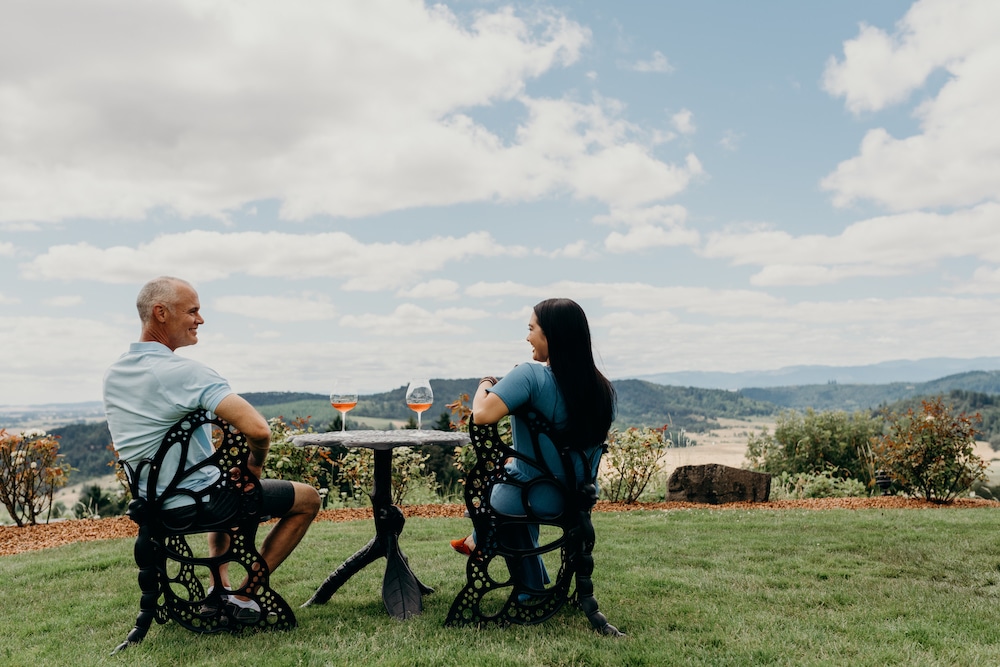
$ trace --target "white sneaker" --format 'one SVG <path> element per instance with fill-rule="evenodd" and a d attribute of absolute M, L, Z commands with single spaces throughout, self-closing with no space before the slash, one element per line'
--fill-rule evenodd
<path fill-rule="evenodd" d="M 226 605 L 226 610 L 230 617 L 240 623 L 249 624 L 255 623 L 260 619 L 261 613 L 260 605 L 253 599 L 242 600 L 235 595 L 231 594 L 227 596 Z"/>

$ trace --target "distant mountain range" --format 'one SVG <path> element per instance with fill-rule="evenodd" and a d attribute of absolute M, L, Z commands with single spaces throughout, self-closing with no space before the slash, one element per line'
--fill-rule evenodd
<path fill-rule="evenodd" d="M 776 370 L 729 372 L 687 371 L 631 376 L 638 379 L 665 385 L 733 390 L 749 388 L 788 387 L 834 383 L 843 384 L 879 384 L 924 382 L 971 371 L 989 371 L 1000 370 L 1000 357 L 981 357 L 970 359 L 942 358 L 931 358 L 919 360 L 898 360 L 859 366 L 828 366 L 818 365 L 788 366 Z"/>

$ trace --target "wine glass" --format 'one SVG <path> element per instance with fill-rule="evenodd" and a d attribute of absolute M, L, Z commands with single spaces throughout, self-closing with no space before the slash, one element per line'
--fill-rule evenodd
<path fill-rule="evenodd" d="M 406 393 L 405 400 L 408 407 L 417 413 L 417 430 L 421 429 L 421 417 L 422 413 L 431 407 L 433 400 L 433 392 L 428 379 L 415 379 L 410 381 Z"/>
<path fill-rule="evenodd" d="M 357 405 L 358 399 L 358 393 L 350 379 L 341 379 L 334 382 L 334 385 L 330 395 L 330 402 L 332 406 L 342 414 L 342 431 L 346 431 L 346 414 Z"/>

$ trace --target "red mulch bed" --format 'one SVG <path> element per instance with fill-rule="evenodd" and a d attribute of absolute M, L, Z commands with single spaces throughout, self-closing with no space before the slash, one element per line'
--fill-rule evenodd
<path fill-rule="evenodd" d="M 741 502 L 722 505 L 708 505 L 684 502 L 666 502 L 626 504 L 599 501 L 594 511 L 674 510 L 699 509 L 734 510 L 775 510 L 794 509 L 813 510 L 836 509 L 952 509 L 1000 507 L 1000 502 L 968 498 L 958 499 L 946 504 L 939 504 L 917 499 L 890 496 L 866 498 L 833 498 L 777 501 L 762 503 Z M 126 517 L 113 517 L 96 520 L 91 519 L 66 521 L 43 525 L 19 527 L 13 526 L 0 526 L 0 556 L 48 548 L 79 541 L 135 537 L 136 525 Z M 456 504 L 401 506 L 406 517 L 438 518 L 443 517 L 462 517 L 466 507 Z M 320 512 L 317 521 L 341 521 L 372 520 L 371 508 L 325 510 Z"/>

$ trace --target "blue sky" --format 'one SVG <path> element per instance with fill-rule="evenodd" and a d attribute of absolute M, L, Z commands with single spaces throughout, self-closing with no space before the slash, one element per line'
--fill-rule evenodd
<path fill-rule="evenodd" d="M 187 277 L 200 291 L 205 320 L 199 345 L 181 350 L 224 373 L 237 391 L 327 391 L 334 377 L 352 376 L 362 392 L 387 390 L 414 378 L 500 375 L 531 356 L 524 338 L 531 305 L 551 295 L 575 298 L 588 312 L 601 365 L 613 379 L 681 370 L 745 371 L 801 364 L 857 365 L 897 359 L 996 356 L 1000 323 L 1000 87 L 1000 6 L 991 0 L 771 1 L 507 3 L 467 0 L 430 4 L 406 0 L 240 1 L 39 0 L 0 7 L 0 405 L 98 400 L 102 371 L 138 337 L 133 297 L 145 280 L 163 274 Z"/>

